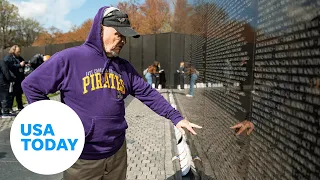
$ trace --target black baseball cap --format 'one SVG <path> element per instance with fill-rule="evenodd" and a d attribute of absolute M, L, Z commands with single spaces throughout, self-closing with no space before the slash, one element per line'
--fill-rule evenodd
<path fill-rule="evenodd" d="M 103 16 L 102 23 L 103 26 L 111 27 L 115 28 L 115 30 L 124 36 L 128 37 L 132 37 L 137 38 L 141 36 L 131 27 L 130 22 L 126 13 L 122 12 L 117 8 L 111 7 L 107 8 L 106 8 Z"/>

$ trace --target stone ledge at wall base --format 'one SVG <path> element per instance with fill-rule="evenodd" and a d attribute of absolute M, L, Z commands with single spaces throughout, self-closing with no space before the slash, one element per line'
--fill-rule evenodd
<path fill-rule="evenodd" d="M 182 180 L 182 176 L 181 171 L 179 158 L 176 155 L 178 151 L 177 148 L 176 144 L 177 144 L 175 136 L 174 127 L 176 127 L 172 124 L 170 124 L 170 139 L 167 139 L 171 141 L 171 154 L 174 155 L 171 160 L 172 162 L 174 173 L 175 171 L 173 179 L 176 180 Z M 169 102 L 169 91 L 167 90 L 162 90 L 162 92 L 166 97 L 166 98 Z"/>
<path fill-rule="evenodd" d="M 189 172 L 191 168 L 191 164 L 193 164 L 192 159 L 191 153 L 187 143 L 185 134 L 182 134 L 179 129 L 175 126 L 174 127 L 174 133 L 176 140 L 176 141 L 175 145 L 177 149 L 177 153 L 176 157 L 173 157 L 173 160 L 177 159 L 178 157 L 180 166 L 181 174 L 182 176 L 186 176 Z M 172 91 L 170 91 L 168 100 L 169 98 L 169 103 L 171 103 L 171 106 L 177 109 Z"/>
<path fill-rule="evenodd" d="M 206 88 L 207 86 L 207 84 L 205 83 L 196 83 L 196 86 L 194 87 L 199 88 Z"/>
<path fill-rule="evenodd" d="M 181 134 L 180 130 L 178 128 L 174 127 L 175 131 L 175 133 L 177 141 L 177 146 L 178 154 L 177 156 L 179 160 L 180 164 L 181 172 L 182 172 L 182 176 L 186 176 L 189 172 L 191 168 L 192 160 L 192 158 L 190 150 L 186 141 L 186 136 Z"/>
<path fill-rule="evenodd" d="M 197 149 L 194 144 L 194 141 L 198 139 L 197 136 L 193 136 L 189 133 L 184 135 L 186 140 L 188 141 L 188 148 L 189 152 L 193 158 L 190 164 L 190 168 L 189 173 L 193 175 L 190 176 L 194 176 L 191 178 L 195 180 L 199 180 L 202 178 L 200 177 L 205 177 L 205 173 L 204 175 L 205 170 L 202 160 L 199 156 L 199 153 Z M 184 117 L 186 114 L 182 105 L 179 99 L 175 93 L 174 98 L 177 100 L 175 101 L 178 109 Z"/>
<path fill-rule="evenodd" d="M 223 84 L 221 83 L 196 83 L 194 86 L 194 88 L 205 88 L 210 87 L 208 88 L 217 87 L 223 87 Z M 184 89 L 190 89 L 190 84 L 184 84 Z M 177 89 L 181 89 L 180 85 L 177 85 Z"/>

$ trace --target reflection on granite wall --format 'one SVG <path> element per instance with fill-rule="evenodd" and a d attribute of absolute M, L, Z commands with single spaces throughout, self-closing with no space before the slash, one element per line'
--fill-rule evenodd
<path fill-rule="evenodd" d="M 259 179 L 304 179 L 313 180 L 320 179 L 320 89 L 320 0 L 208 0 L 204 1 L 194 0 L 193 8 L 201 15 L 202 26 L 194 36 L 190 36 L 185 46 L 186 61 L 191 62 L 201 73 L 199 82 L 224 84 L 223 88 L 210 87 L 205 90 L 203 94 L 206 98 L 207 103 L 204 102 L 204 106 L 210 106 L 213 101 L 231 115 L 239 120 L 243 120 L 246 113 L 250 111 L 250 118 L 255 125 L 255 131 L 250 137 L 249 163 L 247 169 L 247 175 L 243 178 L 252 180 Z M 215 174 L 217 179 L 226 179 L 222 172 L 228 174 L 229 179 L 238 179 L 237 174 L 231 174 L 222 163 L 210 162 L 214 167 Z M 225 120 L 216 118 L 212 123 L 218 123 Z"/>

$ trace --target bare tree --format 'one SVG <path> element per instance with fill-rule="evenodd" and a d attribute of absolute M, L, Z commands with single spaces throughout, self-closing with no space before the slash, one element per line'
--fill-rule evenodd
<path fill-rule="evenodd" d="M 149 34 L 164 33 L 163 28 L 165 26 L 170 24 L 170 10 L 168 2 L 165 0 L 146 0 L 145 3 L 140 6 L 140 9 L 142 13 L 144 25 L 143 27 L 143 31 L 145 34 Z"/>
<path fill-rule="evenodd" d="M 187 31 L 189 23 L 189 19 L 192 11 L 192 7 L 187 2 L 187 0 L 175 0 L 177 1 L 173 1 L 174 7 L 174 12 L 171 23 L 172 31 L 175 32 L 185 34 L 187 33 Z"/>
<path fill-rule="evenodd" d="M 0 0 L 0 37 L 1 35 L 0 48 L 3 49 L 4 49 L 10 46 L 11 45 L 10 40 L 11 42 L 13 38 L 14 40 L 13 34 L 15 27 L 16 23 L 17 25 L 19 15 L 18 12 L 18 8 L 15 6 L 11 4 L 6 0 Z"/>
<path fill-rule="evenodd" d="M 19 20 L 17 24 L 16 25 L 16 29 L 15 29 L 13 34 L 12 34 L 14 39 L 11 41 L 15 44 L 19 44 L 21 46 L 31 46 L 36 39 L 43 30 L 43 29 L 38 22 L 32 19 L 25 19 L 19 18 Z"/>

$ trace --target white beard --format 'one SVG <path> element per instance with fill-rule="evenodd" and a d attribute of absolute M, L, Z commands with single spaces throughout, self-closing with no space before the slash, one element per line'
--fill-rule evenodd
<path fill-rule="evenodd" d="M 109 57 L 118 57 L 119 55 L 119 54 L 113 51 L 112 51 L 106 55 Z"/>
<path fill-rule="evenodd" d="M 114 57 L 118 57 L 119 55 L 119 54 L 113 51 L 111 51 L 112 56 Z"/>
<path fill-rule="evenodd" d="M 118 57 L 119 55 L 119 54 L 113 51 L 109 52 L 111 53 L 107 53 L 107 56 L 110 57 Z"/>

